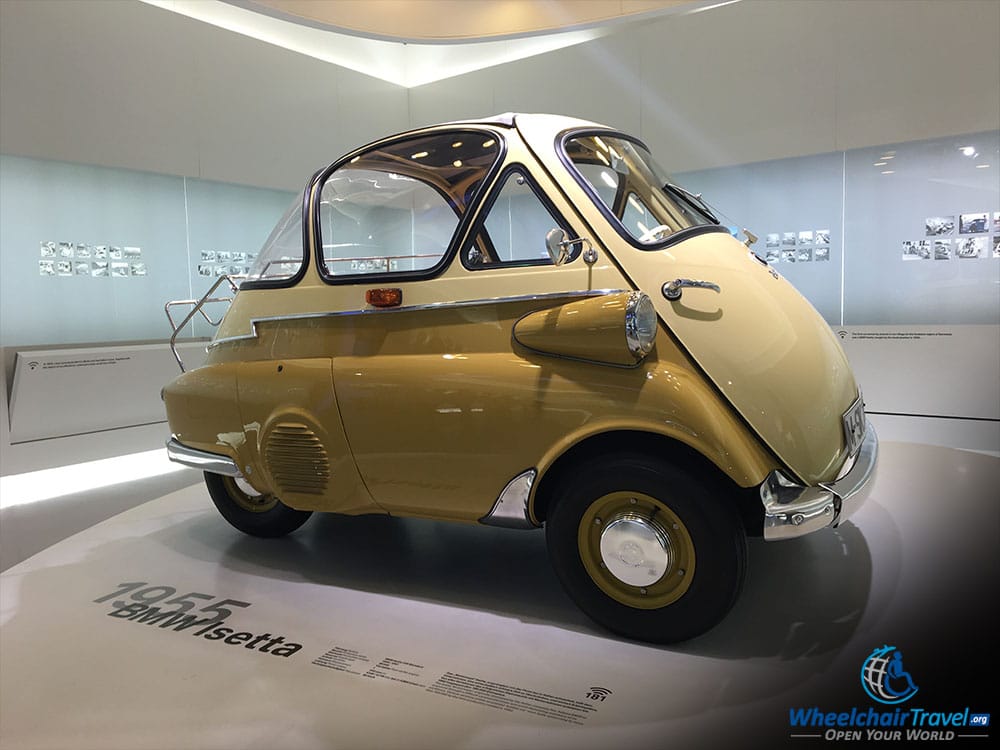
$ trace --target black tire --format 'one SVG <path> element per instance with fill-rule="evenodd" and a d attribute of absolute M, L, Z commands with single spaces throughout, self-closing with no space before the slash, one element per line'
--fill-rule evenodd
<path fill-rule="evenodd" d="M 233 478 L 211 473 L 205 471 L 205 482 L 213 502 L 223 517 L 235 528 L 247 534 L 260 537 L 271 538 L 283 536 L 299 528 L 308 520 L 313 512 L 293 509 L 285 505 L 274 495 L 252 495 L 242 489 Z"/>
<path fill-rule="evenodd" d="M 715 490 L 715 482 L 707 482 L 662 459 L 622 454 L 606 457 L 581 466 L 556 493 L 546 523 L 546 540 L 552 565 L 569 595 L 588 616 L 609 630 L 633 639 L 661 643 L 683 641 L 708 631 L 726 615 L 735 602 L 744 583 L 747 565 L 746 533 L 734 504 Z M 644 534 L 649 528 L 660 543 L 652 548 L 656 554 L 648 558 L 638 554 L 630 536 L 621 536 L 621 529 L 641 529 Z M 632 586 L 609 569 L 607 561 L 627 578 L 637 576 L 643 581 Z M 602 553 L 601 542 L 608 543 L 608 551 Z M 660 578 L 653 579 L 660 569 L 666 566 Z M 616 533 L 608 534 L 615 520 Z"/>

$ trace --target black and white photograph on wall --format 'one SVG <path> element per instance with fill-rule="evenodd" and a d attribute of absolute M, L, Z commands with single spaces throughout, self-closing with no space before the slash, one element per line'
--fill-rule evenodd
<path fill-rule="evenodd" d="M 786 249 L 781 251 L 781 262 L 786 263 L 794 263 L 796 258 L 796 253 L 794 249 Z"/>
<path fill-rule="evenodd" d="M 88 277 L 90 276 L 90 263 L 87 261 L 74 261 L 74 275 Z"/>
<path fill-rule="evenodd" d="M 815 244 L 820 245 L 829 244 L 830 240 L 830 230 L 826 229 L 819 230 L 815 230 Z"/>
<path fill-rule="evenodd" d="M 904 261 L 909 260 L 922 260 L 930 258 L 930 247 L 928 241 L 903 241 L 902 246 L 902 258 Z"/>
<path fill-rule="evenodd" d="M 974 238 L 968 238 L 957 240 L 957 249 L 956 253 L 959 258 L 973 258 L 986 257 L 987 243 L 988 238 L 984 237 L 976 237 Z"/>
<path fill-rule="evenodd" d="M 197 269 L 198 275 L 208 277 L 214 276 L 214 267 L 212 264 L 204 263 L 199 264 Z"/>
<path fill-rule="evenodd" d="M 934 258 L 937 260 L 947 260 L 951 258 L 951 239 L 938 239 L 934 241 Z"/>
<path fill-rule="evenodd" d="M 129 268 L 130 274 L 132 277 L 146 276 L 147 274 L 146 262 L 132 261 Z"/>
<path fill-rule="evenodd" d="M 51 276 L 55 275 L 55 261 L 50 259 L 39 260 L 39 276 Z"/>
<path fill-rule="evenodd" d="M 108 247 L 103 245 L 97 245 L 93 247 L 93 258 L 100 260 L 107 259 L 108 255 Z"/>
<path fill-rule="evenodd" d="M 76 247 L 75 254 L 76 259 L 89 259 L 92 255 L 92 250 L 90 245 L 82 244 L 78 243 Z"/>
<path fill-rule="evenodd" d="M 74 256 L 75 247 L 73 243 L 67 242 L 59 242 L 58 253 L 60 258 L 73 258 Z"/>
<path fill-rule="evenodd" d="M 128 276 L 129 264 L 125 262 L 112 262 L 110 265 L 112 278 L 127 278 Z"/>
<path fill-rule="evenodd" d="M 91 263 L 91 276 L 95 278 L 98 277 L 109 277 L 108 261 L 96 260 Z"/>
<path fill-rule="evenodd" d="M 989 213 L 971 213 L 960 215 L 959 230 L 959 234 L 970 234 L 987 232 Z"/>
<path fill-rule="evenodd" d="M 216 260 L 216 255 L 215 251 L 209 250 L 201 250 L 201 261 L 204 263 L 214 263 Z"/>
<path fill-rule="evenodd" d="M 140 247 L 131 247 L 127 246 L 123 248 L 123 258 L 127 260 L 136 260 L 142 257 L 142 251 Z"/>
<path fill-rule="evenodd" d="M 992 258 L 1000 258 L 1000 234 L 993 237 L 993 241 Z"/>
<path fill-rule="evenodd" d="M 770 248 L 773 247 L 778 247 L 780 244 L 780 235 L 777 233 L 770 233 L 766 235 L 766 247 Z"/>
<path fill-rule="evenodd" d="M 781 253 L 779 247 L 767 247 L 765 255 L 765 260 L 769 263 L 775 263 L 780 262 L 780 257 Z"/>
<path fill-rule="evenodd" d="M 56 273 L 60 276 L 69 276 L 73 275 L 73 263 L 69 260 L 58 260 L 56 263 Z"/>
<path fill-rule="evenodd" d="M 40 256 L 43 258 L 54 258 L 56 255 L 56 244 L 50 241 L 48 242 L 40 242 Z"/>
<path fill-rule="evenodd" d="M 108 251 L 108 255 L 111 260 L 123 260 L 123 251 L 121 247 L 115 246 L 111 246 Z M 111 275 L 114 275 L 113 271 Z"/>
<path fill-rule="evenodd" d="M 798 234 L 798 245 L 811 245 L 813 241 L 813 231 L 800 231 Z"/>
<path fill-rule="evenodd" d="M 1000 233 L 1000 212 L 994 212 L 993 217 L 993 231 L 996 233 Z"/>
<path fill-rule="evenodd" d="M 925 223 L 926 237 L 938 236 L 951 234 L 954 230 L 955 224 L 955 217 L 953 216 L 945 216 L 929 217 L 925 219 Z"/>
<path fill-rule="evenodd" d="M 829 246 L 817 246 L 814 251 L 814 260 L 818 262 L 825 261 L 829 261 L 830 257 L 830 250 Z"/>
<path fill-rule="evenodd" d="M 796 243 L 796 232 L 784 232 L 783 235 L 782 244 L 785 246 L 794 246 Z"/>
<path fill-rule="evenodd" d="M 228 251 L 217 251 L 216 254 L 216 260 L 220 263 L 228 263 L 232 260 L 231 256 L 232 254 Z"/>
<path fill-rule="evenodd" d="M 796 262 L 800 263 L 807 262 L 811 262 L 813 258 L 813 249 L 809 247 L 798 248 L 796 255 Z"/>

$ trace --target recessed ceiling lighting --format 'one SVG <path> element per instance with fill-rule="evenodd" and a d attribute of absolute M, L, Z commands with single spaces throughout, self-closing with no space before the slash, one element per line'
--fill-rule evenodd
<path fill-rule="evenodd" d="M 456 160 L 453 162 L 453 166 L 456 167 L 461 167 L 462 165 L 462 161 L 460 160 Z"/>
<path fill-rule="evenodd" d="M 975 147 L 971 146 L 962 146 L 958 148 L 964 155 L 970 157 L 975 155 L 976 151 Z"/>
<path fill-rule="evenodd" d="M 462 146 L 464 142 L 460 141 L 457 141 L 451 144 L 452 148 L 458 148 Z"/>
<path fill-rule="evenodd" d="M 874 166 L 884 166 L 888 163 L 884 161 L 882 161 L 874 163 Z"/>
<path fill-rule="evenodd" d="M 411 159 L 420 159 L 425 157 L 429 155 L 429 152 L 425 151 L 420 151 L 422 152 L 418 152 L 411 155 Z"/>
<path fill-rule="evenodd" d="M 890 174 L 894 174 L 894 170 L 885 170 L 887 171 L 882 171 L 881 174 L 885 175 Z"/>
<path fill-rule="evenodd" d="M 484 142 L 483 141 L 482 147 L 485 148 L 483 149 L 492 147 L 495 143 L 495 139 L 490 139 Z"/>
<path fill-rule="evenodd" d="M 988 164 L 979 164 L 981 165 L 976 165 L 976 168 L 981 169 L 989 168 L 991 166 Z"/>

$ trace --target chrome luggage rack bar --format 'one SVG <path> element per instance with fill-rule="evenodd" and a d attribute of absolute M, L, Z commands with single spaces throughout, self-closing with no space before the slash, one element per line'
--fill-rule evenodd
<path fill-rule="evenodd" d="M 221 323 L 222 317 L 214 321 L 203 308 L 206 304 L 218 302 L 232 302 L 232 296 L 215 297 L 212 296 L 223 282 L 228 283 L 233 295 L 237 292 L 239 286 L 238 282 L 246 277 L 241 276 L 224 274 L 218 278 L 205 294 L 199 299 L 169 301 L 164 306 L 164 310 L 173 331 L 170 341 L 170 347 L 174 357 L 181 371 L 185 371 L 183 362 L 177 350 L 176 341 L 179 333 L 199 312 L 209 325 L 216 327 Z M 171 308 L 179 306 L 192 306 L 192 308 L 179 324 L 175 323 L 174 319 L 171 313 Z"/>

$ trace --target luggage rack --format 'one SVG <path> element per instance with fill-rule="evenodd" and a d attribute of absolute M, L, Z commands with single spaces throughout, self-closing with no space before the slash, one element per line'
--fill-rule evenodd
<path fill-rule="evenodd" d="M 245 276 L 224 274 L 218 278 L 205 294 L 200 299 L 180 300 L 169 301 L 164 306 L 164 310 L 173 331 L 170 341 L 170 347 L 174 357 L 181 371 L 185 372 L 184 364 L 177 350 L 176 342 L 180 331 L 199 313 L 209 325 L 216 327 L 222 322 L 222 316 L 217 320 L 212 319 L 204 309 L 205 304 L 220 302 L 231 302 L 233 298 L 229 296 L 212 296 L 223 283 L 227 282 L 233 295 L 238 291 L 239 283 Z M 191 306 L 191 309 L 179 324 L 175 322 L 171 311 L 173 307 Z"/>

